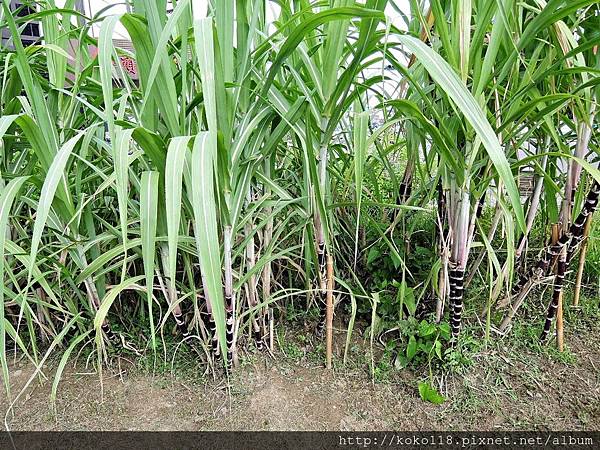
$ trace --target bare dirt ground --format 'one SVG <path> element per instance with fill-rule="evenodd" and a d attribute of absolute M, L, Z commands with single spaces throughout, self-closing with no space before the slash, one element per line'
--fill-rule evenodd
<path fill-rule="evenodd" d="M 416 383 L 427 372 L 426 368 L 417 374 L 409 369 L 395 371 L 383 382 L 373 382 L 367 364 L 356 364 L 326 372 L 314 356 L 306 353 L 292 357 L 280 352 L 273 358 L 255 354 L 244 356 L 241 367 L 230 380 L 187 377 L 183 379 L 164 374 L 151 376 L 122 360 L 119 368 L 103 370 L 103 396 L 98 373 L 80 368 L 68 367 L 59 386 L 56 404 L 50 402 L 52 371 L 48 370 L 49 380 L 41 383 L 36 380 L 20 397 L 6 418 L 11 430 L 370 430 L 512 430 L 516 429 L 557 430 L 600 430 L 600 325 L 589 325 L 576 336 L 568 335 L 569 349 L 568 358 L 534 350 L 506 348 L 501 340 L 494 348 L 474 354 L 472 365 L 459 373 L 435 376 L 436 383 L 447 399 L 442 405 L 428 404 L 419 398 Z M 32 374 L 31 366 L 22 362 L 12 365 L 12 393 L 18 393 Z M 3 417 L 8 407 L 6 397 L 0 397 L 0 409 Z"/>

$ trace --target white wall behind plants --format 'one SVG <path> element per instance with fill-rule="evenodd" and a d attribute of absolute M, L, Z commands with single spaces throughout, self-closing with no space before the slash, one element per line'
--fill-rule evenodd
<path fill-rule="evenodd" d="M 106 12 L 107 15 L 124 13 L 128 11 L 128 7 L 124 1 L 114 0 L 82 0 L 87 14 L 93 16 L 105 8 L 110 7 Z M 205 17 L 208 10 L 208 0 L 192 0 L 192 5 L 195 17 Z M 386 13 L 393 23 L 400 28 L 404 29 L 406 28 L 401 18 L 400 14 L 396 12 L 392 6 L 388 6 Z M 409 4 L 409 0 L 395 0 L 396 4 L 403 12 L 408 13 L 410 9 Z M 279 6 L 270 1 L 270 7 L 268 11 L 268 17 L 272 18 L 276 17 L 279 11 Z M 126 30 L 119 24 L 117 26 L 115 38 L 122 39 L 126 39 L 127 35 Z M 95 26 L 92 31 L 93 36 L 98 37 L 99 26 Z M 56 0 L 57 6 L 63 6 L 66 0 Z"/>
<path fill-rule="evenodd" d="M 126 0 L 78 0 L 79 6 L 83 6 L 85 13 L 89 18 L 99 14 L 105 15 L 122 14 L 127 12 L 131 9 Z M 410 0 L 390 0 L 386 10 L 386 14 L 391 23 L 400 29 L 407 29 L 406 25 L 397 9 L 406 15 L 410 14 Z M 390 95 L 398 94 L 393 91 L 398 84 L 396 81 L 400 78 L 400 74 L 394 71 L 386 70 L 386 76 L 392 79 L 392 82 L 384 82 L 379 86 Z M 209 0 L 191 0 L 193 11 L 195 17 L 205 17 L 208 12 L 208 6 Z M 279 15 L 279 6 L 273 1 L 268 1 L 267 20 L 272 21 Z M 115 29 L 114 39 L 130 40 L 128 34 L 125 28 L 118 22 Z M 364 76 L 371 76 L 377 73 L 382 73 L 387 63 L 384 62 L 374 67 L 365 70 Z M 99 36 L 100 24 L 92 26 L 91 35 L 96 38 Z M 405 57 L 401 52 L 393 50 L 394 56 L 400 61 L 406 62 Z M 59 7 L 64 6 L 66 0 L 55 0 L 55 4 Z M 172 1 L 168 0 L 168 9 L 172 9 Z M 390 4 L 395 3 L 396 9 Z M 147 1 L 157 1 L 155 0 L 144 0 Z"/>

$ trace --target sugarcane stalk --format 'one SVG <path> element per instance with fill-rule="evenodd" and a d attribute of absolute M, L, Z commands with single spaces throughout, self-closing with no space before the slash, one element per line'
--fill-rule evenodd
<path fill-rule="evenodd" d="M 226 311 L 226 330 L 227 352 L 227 363 L 229 367 L 237 363 L 237 359 L 234 336 L 235 328 L 235 315 L 236 309 L 235 298 L 233 290 L 232 246 L 232 228 L 229 224 L 224 227 L 224 269 L 225 287 L 224 291 Z"/>
<path fill-rule="evenodd" d="M 563 311 L 563 292 L 562 287 L 559 293 L 557 312 L 557 320 L 556 329 L 557 345 L 559 352 L 564 352 L 564 334 Z"/>
<path fill-rule="evenodd" d="M 542 256 L 536 265 L 532 267 L 529 277 L 524 277 L 520 279 L 519 288 L 516 295 L 516 299 L 512 304 L 507 315 L 504 318 L 499 328 L 499 332 L 504 332 L 510 324 L 516 313 L 525 300 L 526 296 L 536 284 L 540 282 L 542 278 L 546 276 L 551 268 L 554 267 L 557 260 L 564 247 L 568 244 L 568 234 L 563 234 L 555 244 L 550 243 L 542 252 Z"/>
<path fill-rule="evenodd" d="M 402 180 L 399 189 L 398 195 L 397 204 L 403 204 L 407 201 L 410 196 L 412 191 L 413 179 L 413 174 L 415 167 L 415 162 L 414 158 L 409 158 L 407 162 Z"/>
<path fill-rule="evenodd" d="M 497 202 L 494 215 L 487 237 L 488 241 L 492 241 L 495 235 L 502 213 L 502 209 L 500 203 Z M 482 251 L 479 254 L 473 265 L 470 267 L 469 274 L 465 282 L 465 289 L 469 286 L 485 256 L 486 253 Z M 497 90 L 494 94 L 495 109 L 497 113 L 497 126 L 500 127 L 500 102 Z M 499 142 L 502 142 L 502 135 L 500 132 L 498 135 Z M 473 230 L 471 234 L 474 232 L 475 221 L 473 221 Z M 478 210 L 478 216 L 481 215 L 481 210 Z M 498 190 L 500 190 L 501 183 L 498 186 Z M 487 172 L 490 167 L 488 162 Z M 483 308 L 485 313 L 487 308 Z M 480 206 L 482 210 L 483 205 Z M 495 76 L 494 81 L 495 83 Z"/>
<path fill-rule="evenodd" d="M 452 261 L 451 263 L 451 267 L 455 267 L 450 269 L 449 274 L 450 299 L 451 305 L 451 329 L 453 338 L 457 338 L 460 332 L 463 306 L 464 282 L 464 269 L 461 269 L 457 263 Z"/>
<path fill-rule="evenodd" d="M 439 293 L 436 306 L 436 323 L 440 323 L 442 319 L 444 310 L 445 302 L 447 297 L 448 275 L 448 251 L 446 243 L 441 242 L 439 246 L 440 247 L 441 261 L 441 266 L 438 285 L 438 289 Z"/>
<path fill-rule="evenodd" d="M 272 263 L 270 259 L 265 264 L 262 273 L 262 282 L 263 302 L 268 302 L 271 297 L 272 271 Z M 272 207 L 268 205 L 265 209 L 265 214 L 268 218 L 267 222 L 264 228 L 262 245 L 266 250 L 270 246 L 273 234 L 273 224 Z M 272 352 L 273 350 L 273 310 L 269 307 L 264 309 L 266 309 L 268 315 L 269 329 L 269 347 Z M 265 163 L 265 173 L 267 177 L 271 177 L 271 161 L 267 160 Z M 263 327 L 263 334 L 266 334 L 265 315 L 263 312 L 259 321 L 259 325 Z M 266 185 L 264 193 L 267 198 L 271 195 L 271 187 Z"/>
<path fill-rule="evenodd" d="M 570 260 L 583 236 L 583 228 L 588 216 L 591 216 L 598 206 L 598 198 L 600 194 L 600 184 L 594 181 L 580 213 L 577 218 L 569 228 L 554 245 L 551 244 L 543 250 L 541 259 L 535 264 L 527 275 L 521 277 L 515 289 L 516 293 L 516 301 L 514 301 L 508 314 L 503 321 L 500 327 L 500 331 L 504 331 L 510 323 L 517 310 L 522 304 L 526 295 L 534 285 L 547 275 L 549 269 L 555 265 L 564 247 L 568 245 L 567 252 L 565 259 L 568 267 Z"/>
<path fill-rule="evenodd" d="M 329 253 L 327 256 L 327 282 L 326 305 L 326 365 L 327 369 L 331 369 L 332 365 L 333 328 L 333 311 L 334 307 L 333 302 L 333 280 L 334 276 L 333 267 L 333 257 Z"/>
<path fill-rule="evenodd" d="M 323 309 L 324 297 L 326 294 L 326 265 L 325 242 L 325 234 L 326 232 L 323 218 L 321 217 L 320 210 L 315 203 L 315 217 L 314 221 L 315 233 L 318 261 L 318 304 L 321 310 L 320 319 L 317 328 L 317 335 L 322 337 L 325 326 L 325 317 Z M 328 153 L 326 145 L 321 145 L 319 156 L 319 161 L 318 170 L 320 191 L 323 197 L 326 185 L 327 169 Z"/>
<path fill-rule="evenodd" d="M 438 285 L 438 297 L 436 305 L 436 323 L 439 323 L 442 319 L 444 311 L 445 302 L 447 297 L 448 288 L 448 271 L 449 249 L 447 226 L 447 219 L 445 203 L 445 195 L 441 182 L 438 185 L 438 204 L 437 219 L 439 239 L 438 247 L 441 261 L 441 266 Z"/>
<path fill-rule="evenodd" d="M 212 313 L 212 308 L 207 298 L 207 310 L 209 318 L 208 319 L 208 327 L 211 337 L 211 346 L 213 354 L 216 359 L 220 354 L 220 349 L 215 320 Z"/>
<path fill-rule="evenodd" d="M 560 251 L 554 283 L 552 298 L 547 310 L 546 318 L 542 332 L 540 336 L 540 342 L 545 342 L 548 337 L 554 317 L 556 316 L 560 306 L 561 301 L 562 289 L 566 266 L 566 250 L 563 246 Z M 552 230 L 553 242 L 559 242 L 560 225 L 554 224 Z M 557 336 L 558 336 L 560 326 L 562 331 L 562 324 L 557 322 Z"/>
<path fill-rule="evenodd" d="M 587 219 L 592 216 L 598 205 L 598 201 L 600 194 L 600 185 L 598 182 L 594 181 L 591 189 L 586 198 L 582 211 L 575 221 L 572 225 L 570 230 L 572 237 L 571 241 L 570 241 L 567 253 L 567 263 L 569 263 L 584 237 L 584 229 Z"/>
<path fill-rule="evenodd" d="M 575 151 L 575 157 L 583 160 L 588 152 L 590 139 L 592 134 L 592 125 L 594 121 L 596 113 L 596 103 L 592 102 L 590 106 L 589 114 L 586 120 L 576 120 L 577 128 L 577 141 Z M 571 166 L 568 174 L 567 185 L 566 189 L 571 188 L 570 195 L 570 200 L 572 205 L 573 198 L 580 179 L 582 168 L 580 164 L 575 160 L 570 160 Z"/>
<path fill-rule="evenodd" d="M 251 221 L 248 221 L 245 227 L 245 233 L 248 240 L 248 243 L 246 247 L 246 264 L 248 273 L 256 266 L 256 259 L 255 242 L 253 234 L 253 226 Z M 254 340 L 256 347 L 259 351 L 263 349 L 263 344 L 264 328 L 262 333 L 258 320 L 263 320 L 263 308 L 260 308 L 257 313 L 260 319 L 257 320 L 256 316 L 253 315 L 250 320 Z M 255 275 L 251 275 L 246 285 L 247 291 L 248 304 L 250 308 L 254 308 L 258 302 L 257 284 Z M 247 200 L 249 204 L 252 200 L 252 193 L 250 188 L 247 195 Z"/>
<path fill-rule="evenodd" d="M 581 288 L 582 281 L 583 271 L 585 264 L 588 242 L 588 238 L 591 228 L 592 220 L 592 216 L 588 215 L 584 228 L 583 237 L 580 253 L 578 268 L 575 285 L 573 302 L 573 306 L 577 307 L 579 303 Z"/>
<path fill-rule="evenodd" d="M 177 302 L 177 291 L 175 281 L 170 279 L 168 276 L 161 277 L 159 273 L 159 279 L 164 278 L 164 289 L 165 287 L 164 295 L 170 308 L 174 303 L 175 305 L 172 309 L 172 314 L 179 330 L 185 335 L 187 335 L 187 331 L 183 317 L 182 311 L 180 306 Z M 167 269 L 169 260 L 168 253 L 168 247 L 165 245 L 160 245 L 160 252 L 165 275 L 168 271 Z"/>
<path fill-rule="evenodd" d="M 547 338 L 555 309 L 557 321 L 556 327 L 557 345 L 560 352 L 564 351 L 563 296 L 562 288 L 566 270 L 572 257 L 585 235 L 584 228 L 597 204 L 598 198 L 598 190 L 596 181 L 587 199 L 581 214 L 573 224 L 569 227 L 574 196 L 580 178 L 581 166 L 576 160 L 570 160 L 564 199 L 562 207 L 561 216 L 563 223 L 563 233 L 570 233 L 569 245 L 562 248 L 558 261 L 557 271 L 554 286 L 553 299 L 548 310 L 544 327 L 539 341 L 544 342 Z M 587 152 L 591 131 L 590 125 L 584 121 L 580 121 L 577 128 L 578 132 L 578 138 L 575 153 L 576 157 L 583 158 Z M 593 104 L 590 113 L 590 121 L 593 121 L 595 106 Z"/>
<path fill-rule="evenodd" d="M 268 311 L 269 325 L 269 348 L 272 353 L 274 350 L 274 324 L 273 309 L 269 307 Z"/>
<path fill-rule="evenodd" d="M 451 328 L 453 339 L 457 338 L 460 332 L 463 308 L 464 286 L 464 275 L 469 249 L 469 238 L 468 234 L 470 222 L 470 193 L 465 190 L 460 190 L 457 194 L 460 198 L 458 203 L 459 207 L 455 219 L 454 233 L 452 245 L 452 252 L 449 264 L 450 269 L 449 274 L 450 299 L 451 311 Z"/>

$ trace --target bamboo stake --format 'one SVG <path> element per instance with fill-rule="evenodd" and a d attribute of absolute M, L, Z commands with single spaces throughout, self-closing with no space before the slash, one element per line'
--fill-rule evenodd
<path fill-rule="evenodd" d="M 557 317 L 556 328 L 557 344 L 559 352 L 564 352 L 564 334 L 563 311 L 563 290 L 561 289 L 558 299 Z M 563 249 L 563 252 L 566 252 L 566 249 Z"/>
<path fill-rule="evenodd" d="M 582 279 L 586 256 L 588 241 L 588 236 L 590 232 L 592 220 L 592 216 L 591 214 L 587 217 L 584 229 L 583 241 L 581 245 L 581 249 L 577 274 L 573 302 L 573 306 L 577 307 L 579 304 L 580 295 Z"/>
<path fill-rule="evenodd" d="M 273 309 L 269 307 L 268 311 L 269 327 L 269 348 L 272 353 L 274 350 L 274 326 Z"/>
<path fill-rule="evenodd" d="M 558 295 L 558 302 L 556 316 L 556 327 L 557 345 L 560 352 L 562 352 L 564 348 L 564 338 L 563 315 L 563 304 L 562 300 L 563 296 L 562 289 Z M 551 233 L 552 239 L 552 244 L 555 245 L 558 241 L 560 237 L 561 232 L 561 228 L 560 224 L 553 224 Z M 567 248 L 563 248 L 561 252 L 565 252 Z M 554 270 L 557 272 L 558 268 Z"/>
<path fill-rule="evenodd" d="M 327 369 L 331 369 L 332 367 L 333 322 L 333 275 L 334 277 L 333 268 L 333 258 L 329 253 L 327 256 L 327 282 L 326 305 L 326 365 Z"/>

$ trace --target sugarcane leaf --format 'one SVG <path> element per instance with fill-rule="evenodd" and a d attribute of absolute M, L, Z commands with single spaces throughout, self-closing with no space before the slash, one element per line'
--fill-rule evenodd
<path fill-rule="evenodd" d="M 67 363 L 70 356 L 73 351 L 93 330 L 91 329 L 73 338 L 70 344 L 65 350 L 62 355 L 56 370 L 54 378 L 51 389 L 51 393 L 50 398 L 53 403 L 56 401 L 58 386 Z"/>
<path fill-rule="evenodd" d="M 85 132 L 81 131 L 63 145 L 54 159 L 49 169 L 43 184 L 40 196 L 31 242 L 30 257 L 31 261 L 35 261 L 44 228 L 45 227 L 59 182 L 64 178 L 64 170 L 68 160 L 74 148 Z M 33 268 L 32 264 L 29 269 L 29 279 L 31 279 Z"/>
<path fill-rule="evenodd" d="M 112 60 L 113 53 L 115 52 L 113 42 L 114 30 L 121 17 L 120 15 L 113 15 L 106 18 L 102 21 L 98 43 L 98 55 L 103 97 L 105 108 L 105 118 L 112 141 L 114 142 L 115 138 L 115 122 L 113 106 L 114 97 L 113 93 Z"/>
<path fill-rule="evenodd" d="M 142 250 L 144 269 L 146 280 L 146 289 L 152 348 L 156 350 L 156 337 L 153 312 L 153 287 L 155 258 L 158 201 L 159 179 L 159 172 L 155 171 L 147 171 L 142 174 L 141 180 L 140 207 L 140 222 L 142 242 Z"/>
<path fill-rule="evenodd" d="M 31 260 L 25 249 L 24 249 L 10 240 L 5 240 L 5 248 L 9 254 L 13 255 L 27 268 L 32 267 L 32 271 L 33 277 L 32 281 L 39 284 L 46 293 L 55 303 L 57 305 L 61 304 L 58 297 L 54 291 L 53 291 L 48 282 L 40 270 L 35 260 Z"/>
<path fill-rule="evenodd" d="M 146 275 L 139 275 L 137 276 L 128 278 L 108 291 L 102 300 L 94 319 L 94 327 L 96 331 L 97 339 L 101 334 L 101 327 L 105 320 L 111 306 L 118 295 L 143 279 Z"/>
<path fill-rule="evenodd" d="M 0 140 L 1 140 L 8 129 L 19 115 L 5 115 L 0 117 Z"/>
<path fill-rule="evenodd" d="M 122 242 L 125 248 L 127 242 L 127 229 L 128 189 L 129 179 L 128 175 L 129 167 L 129 151 L 132 134 L 134 130 L 130 129 L 124 130 L 116 126 L 115 136 L 116 135 L 113 158 L 116 178 L 118 204 L 119 208 L 119 215 L 122 239 Z"/>
<path fill-rule="evenodd" d="M 168 278 L 174 282 L 175 278 L 177 250 L 179 233 L 180 219 L 182 207 L 182 184 L 183 172 L 188 146 L 191 136 L 174 137 L 170 143 L 167 152 L 167 156 L 165 172 L 165 187 L 166 215 L 168 235 Z"/>
<path fill-rule="evenodd" d="M 144 128 L 139 127 L 134 130 L 132 136 L 133 138 L 139 146 L 151 160 L 155 167 L 161 174 L 165 174 L 166 155 L 165 146 L 163 141 L 160 136 Z"/>
<path fill-rule="evenodd" d="M 406 356 L 409 362 L 413 359 L 417 352 L 417 343 L 416 339 L 413 334 L 412 336 L 411 334 L 407 347 L 406 348 Z"/>
<path fill-rule="evenodd" d="M 214 169 L 217 149 L 217 140 L 216 133 L 212 131 L 199 133 L 195 138 L 192 153 L 192 201 L 195 223 L 194 231 L 202 277 L 206 296 L 211 307 L 224 363 L 227 354 L 225 313 L 224 300 L 221 278 L 221 260 L 217 222 Z"/>
<path fill-rule="evenodd" d="M 355 183 L 355 194 L 357 206 L 357 215 L 355 231 L 354 262 L 355 266 L 358 258 L 359 235 L 360 219 L 362 198 L 363 182 L 363 173 L 368 147 L 367 133 L 369 120 L 369 112 L 365 111 L 357 114 L 354 124 L 354 161 Z"/>
<path fill-rule="evenodd" d="M 204 96 L 204 104 L 209 130 L 217 132 L 217 114 L 216 97 L 214 52 L 213 35 L 213 18 L 202 18 L 194 21 L 194 31 L 196 50 L 201 77 Z"/>
<path fill-rule="evenodd" d="M 397 38 L 415 54 L 423 66 L 434 80 L 454 102 L 474 129 L 487 152 L 500 178 L 505 186 L 519 226 L 521 231 L 525 232 L 525 222 L 523 210 L 520 200 L 520 195 L 508 161 L 492 128 L 484 113 L 471 94 L 452 69 L 437 53 L 418 39 L 407 35 L 401 35 Z"/>
<path fill-rule="evenodd" d="M 0 281 L 4 286 L 5 268 L 5 243 L 7 235 L 7 230 L 10 211 L 17 195 L 28 177 L 19 177 L 10 181 L 2 190 L 0 201 Z M 6 345 L 5 340 L 6 334 L 4 313 L 5 309 L 4 300 L 4 289 L 0 287 L 0 361 L 2 368 L 2 375 L 7 395 L 10 400 L 10 384 L 8 367 L 6 355 Z M 30 272 L 34 269 L 30 267 Z"/>
<path fill-rule="evenodd" d="M 283 65 L 285 61 L 307 35 L 319 26 L 325 23 L 338 20 L 357 18 L 383 19 L 384 15 L 380 11 L 357 7 L 339 7 L 327 9 L 311 16 L 298 25 L 288 37 L 280 49 L 275 60 L 269 70 L 268 75 L 263 87 L 263 94 L 269 90 L 278 72 Z"/>
<path fill-rule="evenodd" d="M 161 65 L 166 65 L 168 60 L 167 45 L 177 25 L 189 8 L 190 0 L 180 0 L 177 4 L 173 11 L 169 16 L 167 22 L 161 32 L 151 64 L 148 79 L 144 87 L 145 91 L 144 97 L 141 108 L 140 114 L 143 114 L 146 107 Z M 175 95 L 174 90 L 168 95 Z M 174 113 L 175 111 L 172 107 L 170 112 Z M 167 71 L 164 76 L 169 75 Z M 171 86 L 169 83 L 168 88 Z"/>
<path fill-rule="evenodd" d="M 93 275 L 100 270 L 107 264 L 122 253 L 136 247 L 140 246 L 142 241 L 140 237 L 128 240 L 126 246 L 115 246 L 103 253 L 97 258 L 90 262 L 80 273 L 75 280 L 76 283 L 82 283 L 87 278 Z"/>

